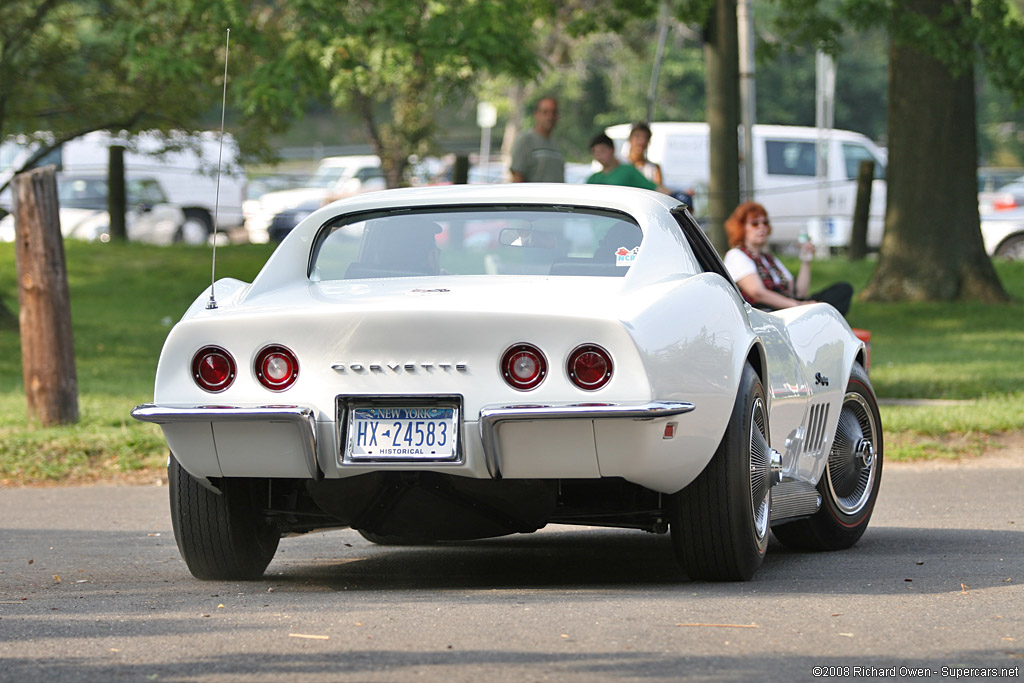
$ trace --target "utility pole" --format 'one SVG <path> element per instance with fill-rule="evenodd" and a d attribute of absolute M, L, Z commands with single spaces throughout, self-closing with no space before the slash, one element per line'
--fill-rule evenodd
<path fill-rule="evenodd" d="M 752 0 L 739 0 L 737 4 L 737 16 L 739 72 L 740 112 L 742 135 L 742 153 L 741 164 L 743 171 L 743 191 L 742 196 L 744 201 L 754 200 L 755 195 L 753 163 L 753 127 L 756 121 L 755 52 L 755 39 Z"/>
<path fill-rule="evenodd" d="M 833 57 L 819 50 L 816 54 L 816 121 L 817 133 L 816 156 L 817 220 L 812 222 L 817 234 L 809 234 L 817 249 L 823 249 L 826 254 L 831 246 L 834 219 L 831 215 L 831 198 L 832 192 L 828 182 L 830 160 L 829 156 L 834 120 L 835 66 Z"/>
<path fill-rule="evenodd" d="M 481 130 L 481 137 L 480 156 L 478 162 L 479 170 L 482 178 L 482 182 L 487 182 L 489 159 L 490 161 L 491 131 L 497 121 L 497 111 L 495 106 L 491 102 L 480 101 L 477 107 L 477 123 Z"/>
<path fill-rule="evenodd" d="M 739 124 L 737 8 L 735 0 L 717 0 L 705 32 L 706 95 L 709 130 L 709 235 L 718 252 L 723 253 L 728 249 L 728 241 L 724 229 L 724 222 L 739 203 L 739 153 L 737 131 Z"/>
<path fill-rule="evenodd" d="M 668 31 L 668 17 L 669 11 L 668 0 L 663 0 L 660 4 L 658 20 L 659 37 L 649 88 L 645 120 L 649 123 L 654 121 L 657 89 Z"/>

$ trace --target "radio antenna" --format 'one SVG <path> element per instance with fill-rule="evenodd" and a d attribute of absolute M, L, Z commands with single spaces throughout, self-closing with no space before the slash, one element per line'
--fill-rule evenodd
<path fill-rule="evenodd" d="M 210 298 L 206 306 L 207 311 L 218 308 L 215 298 L 214 291 L 216 276 L 216 253 L 218 241 L 218 230 L 220 183 L 222 164 L 222 157 L 225 121 L 226 99 L 226 93 L 228 77 L 228 65 L 230 38 L 230 28 L 226 28 L 225 56 L 222 101 L 222 113 L 220 130 L 217 171 L 214 214 L 214 223 L 211 278 Z"/>

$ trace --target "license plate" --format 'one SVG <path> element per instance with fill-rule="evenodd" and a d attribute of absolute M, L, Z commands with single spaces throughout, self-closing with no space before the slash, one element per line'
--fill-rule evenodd
<path fill-rule="evenodd" d="M 402 461 L 433 461 L 454 460 L 456 453 L 457 429 L 456 410 L 451 407 L 355 407 L 351 409 L 347 438 L 348 460 Z"/>

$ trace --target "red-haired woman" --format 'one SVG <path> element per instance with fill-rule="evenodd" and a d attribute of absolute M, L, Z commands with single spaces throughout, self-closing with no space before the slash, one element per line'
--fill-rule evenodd
<path fill-rule="evenodd" d="M 813 257 L 813 245 L 809 243 L 801 245 L 800 256 L 801 265 L 795 278 L 775 256 L 766 251 L 767 241 L 771 228 L 765 207 L 749 200 L 738 207 L 724 224 L 731 248 L 726 254 L 724 260 L 726 267 L 746 300 L 753 305 L 774 310 L 819 301 L 830 303 L 844 316 L 848 313 L 853 288 L 847 283 L 837 283 L 821 291 L 808 295 L 811 279 L 810 262 Z"/>

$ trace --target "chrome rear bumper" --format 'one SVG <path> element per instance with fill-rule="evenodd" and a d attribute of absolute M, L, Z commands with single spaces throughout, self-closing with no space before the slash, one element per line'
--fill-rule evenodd
<path fill-rule="evenodd" d="M 498 427 L 504 422 L 571 419 L 577 420 L 598 419 L 651 420 L 689 413 L 695 409 L 694 404 L 686 402 L 655 401 L 633 404 L 592 403 L 551 405 L 531 404 L 495 406 L 487 406 L 480 410 L 479 429 L 488 471 L 493 478 L 500 478 L 502 461 L 500 443 L 497 434 Z"/>
<path fill-rule="evenodd" d="M 691 412 L 695 409 L 694 404 L 686 402 L 654 401 L 641 403 L 586 403 L 547 405 L 520 404 L 487 406 L 481 409 L 478 426 L 489 475 L 493 478 L 501 478 L 502 456 L 497 431 L 502 423 L 557 420 L 628 420 L 641 421 L 666 418 Z M 143 404 L 132 409 L 131 416 L 136 420 L 167 426 L 198 424 L 252 423 L 293 425 L 301 454 L 311 477 L 319 477 L 317 427 L 314 409 L 303 406 L 270 406 L 246 407 L 204 405 L 200 406 L 174 407 Z"/>
<path fill-rule="evenodd" d="M 170 407 L 151 404 L 142 404 L 132 409 L 131 416 L 136 420 L 158 424 L 164 427 L 193 424 L 227 424 L 250 423 L 269 425 L 293 426 L 295 434 L 295 443 L 309 477 L 319 478 L 320 471 L 317 461 L 317 426 L 314 409 L 308 407 L 279 405 L 253 407 L 209 406 Z M 176 454 L 180 461 L 187 454 Z M 299 464 L 299 471 L 304 468 Z M 297 476 L 297 471 L 290 476 Z"/>

